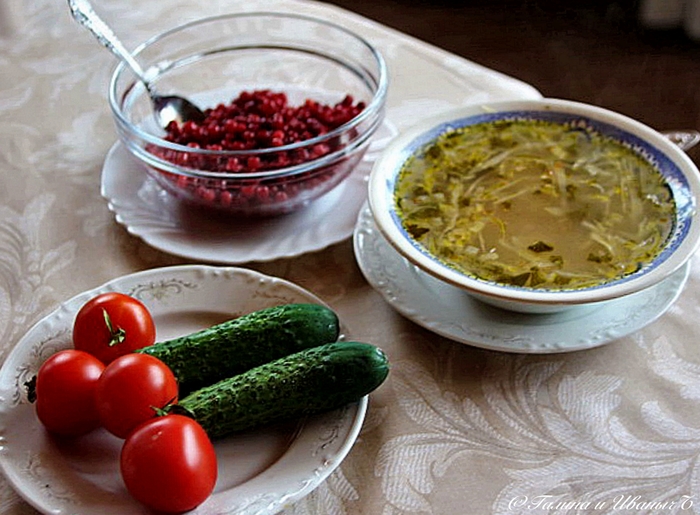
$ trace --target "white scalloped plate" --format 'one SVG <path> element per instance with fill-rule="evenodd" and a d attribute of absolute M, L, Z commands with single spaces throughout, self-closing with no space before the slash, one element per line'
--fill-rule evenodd
<path fill-rule="evenodd" d="M 128 231 L 156 249 L 178 256 L 209 263 L 236 264 L 271 261 L 276 259 L 293 257 L 309 252 L 317 251 L 349 238 L 352 234 L 358 213 L 367 196 L 367 177 L 378 154 L 398 131 L 388 120 L 384 120 L 374 137 L 366 154 L 350 176 L 332 190 L 303 209 L 288 215 L 260 220 L 244 220 L 189 208 L 164 190 L 145 172 L 144 165 L 136 160 L 121 143 L 116 143 L 107 154 L 102 172 L 101 194 L 108 202 L 109 209 L 114 212 L 116 221 L 125 226 Z"/>
<path fill-rule="evenodd" d="M 585 306 L 575 307 L 553 314 L 526 314 L 507 311 L 487 305 L 475 299 L 461 289 L 441 281 L 421 271 L 398 253 L 385 239 L 377 228 L 369 208 L 365 206 L 360 213 L 354 235 L 354 249 L 358 264 L 369 283 L 402 315 L 429 330 L 455 341 L 486 349 L 518 353 L 542 354 L 575 351 L 600 346 L 639 330 L 656 320 L 675 302 L 688 278 L 689 265 L 685 266 L 662 282 L 646 290 L 622 298 Z"/>
<path fill-rule="evenodd" d="M 232 317 L 273 305 L 297 302 L 324 303 L 311 293 L 287 281 L 240 268 L 199 266 L 178 266 L 150 270 L 122 277 L 68 300 L 30 329 L 11 352 L 0 372 L 0 467 L 18 493 L 42 513 L 57 515 L 143 515 L 151 513 L 129 496 L 120 478 L 118 464 L 122 441 L 101 429 L 76 440 L 62 442 L 49 437 L 36 419 L 33 406 L 26 399 L 23 383 L 34 375 L 43 361 L 57 350 L 69 347 L 72 322 L 79 307 L 97 293 L 114 290 L 134 295 L 146 304 L 154 316 L 159 340 L 187 333 Z M 358 436 L 367 408 L 366 396 L 359 402 L 326 414 L 230 437 L 215 442 L 219 466 L 219 477 L 214 493 L 191 515 L 273 514 L 312 491 L 342 462 Z"/>

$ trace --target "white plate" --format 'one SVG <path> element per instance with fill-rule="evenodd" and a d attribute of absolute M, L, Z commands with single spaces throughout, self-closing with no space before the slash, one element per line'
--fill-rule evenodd
<path fill-rule="evenodd" d="M 332 190 L 303 209 L 288 215 L 255 221 L 247 221 L 186 208 L 183 204 L 160 187 L 146 172 L 143 165 L 136 160 L 121 143 L 116 143 L 110 150 L 103 165 L 101 191 L 118 222 L 126 227 L 128 231 L 156 249 L 178 256 L 211 263 L 238 264 L 256 261 L 260 262 L 297 256 L 308 252 L 317 251 L 351 237 L 359 211 L 367 197 L 367 177 L 378 154 L 398 130 L 386 119 L 375 135 L 365 156 L 350 176 Z"/>
<path fill-rule="evenodd" d="M 354 235 L 354 249 L 359 266 L 369 283 L 402 315 L 433 332 L 456 341 L 487 349 L 519 353 L 545 353 L 566 352 L 597 347 L 637 331 L 657 319 L 674 303 L 688 278 L 689 268 L 688 264 L 663 282 L 645 291 L 623 298 L 600 303 L 593 306 L 577 307 L 553 314 L 523 314 L 502 310 L 480 302 L 458 288 L 438 280 L 416 268 L 394 250 L 377 229 L 369 209 L 366 205 L 360 213 Z"/>
<path fill-rule="evenodd" d="M 101 429 L 74 441 L 61 442 L 49 437 L 35 417 L 34 407 L 26 399 L 23 383 L 34 375 L 43 361 L 58 350 L 69 347 L 72 322 L 76 312 L 84 302 L 99 292 L 115 290 L 136 296 L 148 306 L 154 316 L 159 340 L 174 337 L 242 314 L 273 305 L 297 302 L 322 303 L 320 299 L 292 283 L 243 269 L 202 266 L 179 266 L 151 270 L 122 277 L 67 301 L 29 330 L 12 351 L 0 371 L 0 467 L 16 490 L 39 511 L 46 514 L 134 515 L 151 513 L 130 497 L 122 483 L 118 469 L 118 459 L 122 441 Z M 219 477 L 213 495 L 191 514 L 196 515 L 251 514 L 273 514 L 312 491 L 341 463 L 357 437 L 366 413 L 367 397 L 358 402 L 326 414 L 229 437 L 215 442 L 219 465 Z"/>

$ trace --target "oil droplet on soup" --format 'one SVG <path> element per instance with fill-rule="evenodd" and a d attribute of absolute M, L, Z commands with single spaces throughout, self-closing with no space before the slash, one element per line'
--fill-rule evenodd
<path fill-rule="evenodd" d="M 539 120 L 520 120 L 482 123 L 447 132 L 409 158 L 399 175 L 395 192 L 396 209 L 407 232 L 430 253 L 449 266 L 481 279 L 539 289 L 578 289 L 593 286 L 628 275 L 651 261 L 660 252 L 672 229 L 675 211 L 672 195 L 661 175 L 650 163 L 619 142 L 589 130 Z"/>

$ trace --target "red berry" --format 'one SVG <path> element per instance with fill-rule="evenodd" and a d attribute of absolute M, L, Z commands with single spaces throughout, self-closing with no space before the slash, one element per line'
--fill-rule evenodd
<path fill-rule="evenodd" d="M 326 133 L 348 122 L 366 108 L 364 102 L 356 102 L 350 94 L 334 105 L 326 105 L 309 98 L 298 106 L 289 106 L 286 93 L 267 90 L 242 91 L 230 104 L 220 104 L 213 108 L 205 110 L 205 120 L 200 124 L 189 122 L 179 125 L 173 121 L 166 129 L 167 140 L 196 149 L 202 148 L 213 151 L 236 151 L 283 147 L 288 144 L 297 143 Z M 317 144 L 312 147 L 261 154 L 239 159 L 234 157 L 223 159 L 213 156 L 155 148 L 148 149 L 163 159 L 182 166 L 226 173 L 241 173 L 273 170 L 301 164 L 316 159 L 341 148 L 344 143 L 337 139 L 327 143 Z M 284 203 L 304 189 L 316 188 L 317 184 L 290 183 L 281 178 L 277 181 L 258 188 L 245 186 L 238 190 L 231 190 L 200 186 L 195 178 L 180 175 L 175 181 L 179 189 L 191 192 L 207 203 L 218 203 L 225 207 L 264 202 Z M 335 169 L 317 179 L 325 180 L 333 176 Z"/>

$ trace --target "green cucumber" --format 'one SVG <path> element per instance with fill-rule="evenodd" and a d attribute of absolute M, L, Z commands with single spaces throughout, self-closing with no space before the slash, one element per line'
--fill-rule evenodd
<path fill-rule="evenodd" d="M 329 308 L 316 304 L 287 304 L 267 308 L 244 315 L 189 335 L 157 343 L 138 351 L 158 358 L 171 369 L 178 381 L 181 397 L 197 389 L 246 371 L 256 366 L 304 349 L 336 341 L 339 335 L 339 321 L 337 315 Z"/>
<path fill-rule="evenodd" d="M 379 348 L 367 343 L 339 341 L 304 350 L 262 365 L 194 392 L 167 408 L 166 412 L 183 414 L 199 422 L 212 439 L 272 423 L 333 410 L 360 399 L 378 387 L 388 375 L 389 365 L 386 355 Z"/>

